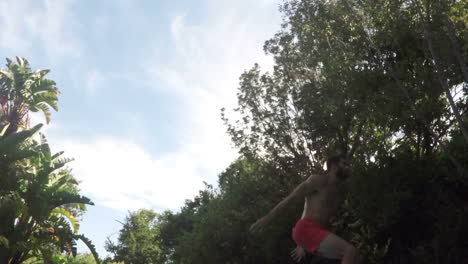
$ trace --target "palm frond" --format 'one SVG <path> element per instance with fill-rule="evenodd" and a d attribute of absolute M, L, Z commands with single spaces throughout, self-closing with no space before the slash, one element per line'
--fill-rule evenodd
<path fill-rule="evenodd" d="M 73 228 L 73 233 L 77 233 L 79 229 L 78 219 L 71 214 L 71 212 L 64 208 L 54 208 L 52 211 L 53 214 L 57 214 L 61 215 L 67 219 L 70 223 L 72 228 Z"/>
<path fill-rule="evenodd" d="M 56 111 L 58 111 L 58 103 L 57 105 L 58 100 L 58 96 L 50 93 L 41 93 L 43 94 L 36 95 L 33 102 L 32 103 L 33 105 L 37 104 L 38 106 L 41 105 L 45 105 L 49 111 L 51 110 L 47 107 L 49 106 Z M 42 111 L 42 108 L 38 108 L 41 109 Z"/>
<path fill-rule="evenodd" d="M 52 160 L 54 160 L 60 156 L 63 155 L 64 151 L 60 151 L 58 152 L 53 155 L 52 156 Z"/>
<path fill-rule="evenodd" d="M 43 78 L 35 82 L 31 83 L 31 87 L 30 88 L 32 92 L 35 96 L 42 94 L 48 93 L 52 95 L 58 96 L 60 93 L 56 86 L 56 82 L 52 80 Z"/>
<path fill-rule="evenodd" d="M 19 149 L 9 154 L 6 158 L 9 162 L 12 162 L 21 160 L 32 157 L 36 155 L 37 155 L 37 151 L 33 150 L 35 149 L 27 148 Z"/>
<path fill-rule="evenodd" d="M 50 162 L 52 157 L 51 150 L 46 138 L 43 134 L 40 134 L 40 147 L 41 153 L 43 156 L 47 161 L 48 162 Z"/>
<path fill-rule="evenodd" d="M 46 75 L 51 71 L 47 69 L 43 70 L 37 70 L 32 73 L 30 79 L 36 80 L 40 80 L 44 78 L 45 76 Z"/>
<path fill-rule="evenodd" d="M 50 196 L 50 203 L 53 207 L 54 208 L 65 205 L 69 204 L 73 204 L 77 203 L 82 204 L 94 205 L 94 204 L 88 197 L 77 194 L 69 193 L 71 192 L 61 191 L 60 190 Z"/>
<path fill-rule="evenodd" d="M 35 105 L 35 109 L 42 111 L 44 114 L 46 119 L 46 123 L 49 124 L 51 120 L 51 114 L 50 109 L 48 105 L 44 103 L 39 103 Z"/>
<path fill-rule="evenodd" d="M 16 57 L 17 63 L 17 64 L 26 70 L 26 71 L 31 72 L 30 64 L 29 64 L 28 60 L 22 57 L 18 56 Z"/>
<path fill-rule="evenodd" d="M 63 175 L 57 175 L 58 178 L 51 182 L 51 186 L 47 190 L 52 193 L 59 191 L 68 191 L 73 193 L 76 191 L 76 187 L 78 183 L 74 177 L 70 174 L 67 174 Z"/>
<path fill-rule="evenodd" d="M 86 237 L 82 234 L 78 235 L 75 235 L 75 239 L 80 239 L 88 248 L 91 252 L 97 264 L 100 264 L 100 260 L 98 254 L 94 245 L 91 241 L 91 240 Z"/>
<path fill-rule="evenodd" d="M 6 79 L 11 82 L 14 81 L 14 76 L 13 72 L 7 69 L 0 69 L 0 79 Z"/>
<path fill-rule="evenodd" d="M 60 158 L 58 159 L 52 160 L 52 166 L 54 170 L 60 169 L 68 163 L 74 160 L 75 159 L 69 158 Z"/>

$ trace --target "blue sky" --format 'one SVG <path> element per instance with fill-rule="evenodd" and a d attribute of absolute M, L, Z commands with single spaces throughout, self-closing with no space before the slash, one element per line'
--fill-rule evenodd
<path fill-rule="evenodd" d="M 82 193 L 92 198 L 96 205 L 90 208 L 84 217 L 80 231 L 92 239 L 102 257 L 107 255 L 103 246 L 106 238 L 116 239 L 120 224 L 127 212 L 148 207 L 159 212 L 166 209 L 178 210 L 185 200 L 193 197 L 203 186 L 204 181 L 216 185 L 217 175 L 235 159 L 237 151 L 232 147 L 220 117 L 220 107 L 231 109 L 236 105 L 236 93 L 240 74 L 257 62 L 266 70 L 271 69 L 272 58 L 265 56 L 262 48 L 264 42 L 280 29 L 281 18 L 278 8 L 280 0 L 220 0 L 178 1 L 160 0 L 156 1 L 104 0 L 100 1 L 82 0 L 2 0 L 0 4 L 0 58 L 22 56 L 28 59 L 34 69 L 52 69 L 48 77 L 56 81 L 61 92 L 58 112 L 53 114 L 52 123 L 43 130 L 55 152 L 64 150 L 67 156 L 76 158 L 70 165 L 81 184 Z M 33 115 L 32 122 L 43 122 L 42 116 Z M 81 244 L 80 251 L 86 251 Z"/>

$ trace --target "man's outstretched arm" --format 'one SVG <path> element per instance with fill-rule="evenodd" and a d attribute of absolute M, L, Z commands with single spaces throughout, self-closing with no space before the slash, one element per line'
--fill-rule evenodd
<path fill-rule="evenodd" d="M 310 176 L 307 180 L 303 182 L 299 185 L 285 198 L 280 202 L 265 216 L 261 218 L 250 227 L 251 232 L 261 231 L 264 226 L 277 216 L 279 212 L 280 212 L 295 199 L 304 197 L 314 191 L 321 181 L 320 176 Z"/>

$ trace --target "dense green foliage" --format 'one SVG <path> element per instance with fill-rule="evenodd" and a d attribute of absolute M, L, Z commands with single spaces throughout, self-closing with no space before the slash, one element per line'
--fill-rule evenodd
<path fill-rule="evenodd" d="M 64 152 L 52 153 L 44 135 L 37 135 L 42 125 L 29 128 L 28 115 L 30 111 L 36 112 L 41 111 L 45 114 L 47 122 L 51 121 L 49 107 L 57 109 L 58 96 L 59 92 L 53 81 L 45 78 L 48 70 L 40 70 L 32 72 L 28 62 L 22 58 L 17 58 L 16 62 L 7 59 L 7 68 L 0 70 L 0 227 L 0 263 L 17 264 L 29 259 L 46 263 L 52 263 L 61 252 L 66 252 L 70 255 L 76 255 L 76 240 L 82 240 L 91 250 L 97 260 L 97 255 L 93 245 L 86 237 L 78 233 L 79 228 L 78 218 L 86 209 L 85 205 L 92 205 L 91 200 L 79 194 L 78 183 L 66 165 L 71 160 L 61 156 Z"/>
<path fill-rule="evenodd" d="M 55 254 L 52 258 L 52 263 L 57 264 L 96 264 L 96 261 L 93 255 L 89 253 L 85 254 L 77 254 L 76 256 L 72 256 L 67 254 Z M 25 264 L 41 264 L 45 261 L 41 258 L 31 258 L 23 262 Z"/>
<path fill-rule="evenodd" d="M 365 263 L 465 263 L 468 250 L 468 139 L 467 135 L 468 83 L 465 60 L 468 56 L 468 36 L 467 1 L 429 0 L 398 1 L 350 0 L 288 0 L 280 7 L 285 17 L 282 29 L 271 39 L 265 42 L 264 50 L 276 59 L 273 71 L 265 74 L 257 64 L 241 76 L 238 97 L 238 119 L 232 120 L 223 110 L 223 118 L 233 142 L 240 151 L 240 158 L 219 175 L 219 188 L 206 187 L 195 199 L 186 202 L 179 212 L 166 212 L 159 216 L 156 240 L 167 263 L 292 263 L 288 253 L 294 246 L 291 237 L 291 228 L 300 215 L 301 201 L 285 212 L 262 234 L 248 234 L 248 227 L 310 174 L 323 172 L 323 164 L 326 156 L 341 151 L 352 156 L 353 184 L 339 215 L 333 220 L 332 230 L 357 246 L 365 258 Z"/>
<path fill-rule="evenodd" d="M 123 224 L 117 243 L 113 243 L 109 239 L 106 243 L 106 250 L 114 255 L 114 260 L 123 262 L 129 264 L 139 264 L 162 263 L 162 256 L 160 246 L 157 239 L 159 233 L 158 216 L 156 213 L 150 210 L 141 210 L 134 213 L 130 213 Z"/>

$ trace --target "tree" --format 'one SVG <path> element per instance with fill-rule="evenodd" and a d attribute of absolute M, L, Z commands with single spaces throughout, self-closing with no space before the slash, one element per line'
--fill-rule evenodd
<path fill-rule="evenodd" d="M 48 71 L 37 71 L 32 74 L 26 59 L 17 58 L 17 65 L 8 59 L 8 69 L 0 70 L 0 88 L 2 112 L 0 112 L 0 166 L 1 170 L 0 203 L 0 240 L 2 244 L 0 248 L 0 262 L 11 264 L 20 263 L 29 258 L 37 258 L 46 263 L 51 263 L 56 252 L 66 252 L 72 255 L 76 255 L 76 240 L 80 239 L 89 247 L 98 262 L 97 255 L 93 245 L 84 235 L 78 233 L 78 218 L 86 209 L 85 204 L 93 205 L 90 199 L 79 194 L 78 183 L 69 169 L 64 166 L 72 159 L 62 158 L 63 152 L 52 154 L 44 135 L 34 138 L 43 125 L 39 124 L 29 130 L 27 117 L 29 111 L 43 110 L 48 120 L 50 115 L 47 105 L 56 108 L 58 90 L 54 87 L 54 82 L 43 78 Z"/>
<path fill-rule="evenodd" d="M 289 252 L 294 247 L 290 232 L 295 220 L 291 215 L 300 216 L 300 208 L 303 202 L 299 200 L 296 206 L 278 218 L 268 229 L 268 236 L 264 237 L 250 234 L 248 228 L 255 220 L 267 212 L 294 184 L 288 181 L 288 172 L 277 170 L 273 164 L 264 162 L 252 162 L 246 159 L 239 159 L 234 162 L 223 172 L 219 176 L 219 189 L 215 190 L 210 185 L 206 185 L 193 200 L 188 200 L 178 213 L 167 212 L 161 216 L 159 223 L 162 249 L 169 263 L 290 263 L 294 262 L 289 257 Z M 271 177 L 272 174 L 278 177 Z"/>
<path fill-rule="evenodd" d="M 284 3 L 281 8 L 284 15 L 282 30 L 265 43 L 264 50 L 275 58 L 274 72 L 262 73 L 259 64 L 241 75 L 238 96 L 238 119 L 233 121 L 222 113 L 232 139 L 244 157 L 254 161 L 261 160 L 272 162 L 279 169 L 293 167 L 298 175 L 305 177 L 312 172 L 321 172 L 324 159 L 328 154 L 339 151 L 352 155 L 356 182 L 342 210 L 341 217 L 333 220 L 333 229 L 358 245 L 369 263 L 393 262 L 400 258 L 410 262 L 454 262 L 463 258 L 466 240 L 457 234 L 468 227 L 458 219 L 467 217 L 465 202 L 468 198 L 460 192 L 468 188 L 466 168 L 468 148 L 462 134 L 464 123 L 452 113 L 454 103 L 461 115 L 466 115 L 468 109 L 466 89 L 462 91 L 457 102 L 447 102 L 448 96 L 464 79 L 452 47 L 450 37 L 443 26 L 444 15 L 451 15 L 458 1 L 425 1 L 425 12 L 430 12 L 431 48 L 421 23 L 420 7 L 412 1 L 321 1 L 291 0 Z M 466 36 L 466 22 L 454 24 L 458 36 Z M 436 50 L 440 59 L 434 71 L 432 49 Z M 440 76 L 441 71 L 447 84 L 444 91 L 441 87 Z M 466 47 L 466 38 L 459 38 L 460 47 Z M 467 50 L 460 48 L 461 57 L 467 57 Z M 443 16 L 435 7 L 444 6 Z M 450 218 L 446 213 L 451 210 Z"/>
<path fill-rule="evenodd" d="M 119 237 L 117 243 L 108 240 L 105 246 L 106 250 L 113 254 L 113 261 L 121 261 L 130 264 L 142 264 L 161 263 L 161 249 L 159 244 L 157 238 L 159 232 L 158 227 L 158 214 L 157 214 L 151 210 L 140 209 L 139 211 L 131 213 L 127 216 L 119 233 Z"/>

